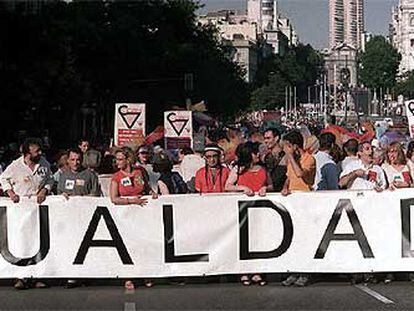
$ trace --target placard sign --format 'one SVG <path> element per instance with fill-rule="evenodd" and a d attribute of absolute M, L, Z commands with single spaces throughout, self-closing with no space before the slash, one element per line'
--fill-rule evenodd
<path fill-rule="evenodd" d="M 125 103 L 117 103 L 115 106 L 115 130 L 114 128 L 115 144 L 117 146 L 123 146 L 129 143 L 136 142 L 140 138 L 145 136 L 145 104 Z"/>
<path fill-rule="evenodd" d="M 413 138 L 414 138 L 414 99 L 410 100 L 405 101 L 406 110 L 407 120 L 408 118 L 410 137 Z"/>
<path fill-rule="evenodd" d="M 192 147 L 193 142 L 192 115 L 192 111 L 168 111 L 164 113 L 165 142 L 166 149 L 176 149 L 186 147 Z"/>

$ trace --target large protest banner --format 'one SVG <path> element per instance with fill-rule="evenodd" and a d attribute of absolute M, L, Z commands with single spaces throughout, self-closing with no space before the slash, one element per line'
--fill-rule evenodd
<path fill-rule="evenodd" d="M 193 147 L 193 139 L 192 116 L 192 111 L 164 111 L 165 147 L 167 149 L 176 149 L 186 147 Z"/>
<path fill-rule="evenodd" d="M 414 99 L 410 100 L 405 101 L 405 103 L 406 113 L 409 125 L 409 129 L 410 137 L 413 138 L 414 138 Z"/>
<path fill-rule="evenodd" d="M 145 104 L 125 103 L 117 103 L 115 106 L 115 114 L 114 137 L 114 144 L 117 146 L 123 146 L 129 143 L 133 143 L 140 139 L 145 138 Z"/>
<path fill-rule="evenodd" d="M 355 272 L 414 271 L 414 252 L 411 245 L 412 236 L 411 211 L 414 201 L 412 189 L 381 193 L 342 191 L 307 193 L 295 193 L 287 197 L 275 194 L 264 197 L 249 197 L 239 194 L 217 195 L 186 195 L 164 196 L 154 200 L 150 199 L 147 207 L 133 206 L 113 206 L 107 198 L 74 197 L 67 200 L 60 196 L 50 197 L 39 207 L 34 199 L 24 199 L 16 205 L 7 199 L 0 199 L 0 277 L 147 277 L 192 276 L 262 272 Z"/>

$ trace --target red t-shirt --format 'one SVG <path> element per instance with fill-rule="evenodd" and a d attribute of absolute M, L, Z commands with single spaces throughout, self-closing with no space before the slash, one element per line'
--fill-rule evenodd
<path fill-rule="evenodd" d="M 208 168 L 207 177 L 206 179 L 206 167 L 203 167 L 196 172 L 195 181 L 195 187 L 198 192 L 203 193 L 220 193 L 225 191 L 225 184 L 229 175 L 230 170 L 226 167 L 222 166 L 220 175 L 220 169 L 216 170 L 216 174 L 214 182 L 213 181 L 212 170 Z"/>
<path fill-rule="evenodd" d="M 118 184 L 118 192 L 120 196 L 136 196 L 143 195 L 146 189 L 148 189 L 148 180 L 146 177 L 146 172 L 144 168 L 140 167 L 134 169 L 131 174 L 126 174 L 121 171 L 116 172 L 118 173 L 113 174 L 112 179 L 114 181 Z"/>
<path fill-rule="evenodd" d="M 257 192 L 263 187 L 267 185 L 267 173 L 265 169 L 263 168 L 258 169 L 260 170 L 254 171 L 246 171 L 244 172 L 240 175 L 238 177 L 237 185 L 241 186 L 245 186 L 249 188 L 255 192 Z"/>

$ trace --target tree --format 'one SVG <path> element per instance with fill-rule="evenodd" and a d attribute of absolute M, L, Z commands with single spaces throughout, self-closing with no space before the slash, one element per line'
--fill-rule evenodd
<path fill-rule="evenodd" d="M 172 104 L 184 107 L 186 98 L 190 96 L 194 101 L 205 100 L 210 111 L 221 115 L 234 113 L 248 104 L 249 90 L 242 77 L 242 69 L 226 58 L 224 48 L 217 40 L 213 29 L 197 25 L 195 12 L 199 7 L 198 3 L 188 0 L 98 1 L 49 1 L 44 3 L 40 12 L 33 13 L 5 10 L 0 21 L 0 82 L 3 88 L 0 94 L 0 106 L 5 112 L 0 123 L 0 130 L 12 132 L 28 129 L 38 131 L 49 128 L 55 142 L 66 144 L 74 140 L 79 133 L 81 115 L 80 110 L 85 105 L 93 104 L 106 124 L 104 131 L 110 135 L 112 131 L 114 102 L 147 102 L 147 120 L 150 128 L 163 122 L 162 110 L 170 109 Z M 191 94 L 185 94 L 183 78 L 185 73 L 194 73 L 194 89 Z M 72 131 L 61 131 L 62 126 Z M 51 119 L 57 119 L 59 123 L 52 123 Z"/>
<path fill-rule="evenodd" d="M 284 56 L 275 55 L 264 61 L 261 65 L 258 71 L 256 89 L 252 92 L 251 101 L 251 105 L 252 109 L 271 109 L 283 107 L 285 103 L 285 88 L 288 86 L 297 87 L 297 95 L 299 103 L 307 100 L 307 90 L 308 86 L 314 85 L 320 74 L 322 66 L 322 56 L 309 45 L 300 44 L 290 49 Z"/>
<path fill-rule="evenodd" d="M 414 70 L 410 72 L 406 73 L 402 80 L 398 83 L 397 84 L 395 90 L 397 95 L 402 95 L 406 98 L 410 98 L 410 99 L 414 98 Z"/>
<path fill-rule="evenodd" d="M 359 74 L 361 83 L 368 87 L 377 89 L 381 87 L 384 88 L 391 88 L 395 86 L 399 64 L 401 60 L 401 56 L 395 48 L 382 36 L 374 36 L 366 45 L 365 52 L 362 53 L 359 58 Z"/>

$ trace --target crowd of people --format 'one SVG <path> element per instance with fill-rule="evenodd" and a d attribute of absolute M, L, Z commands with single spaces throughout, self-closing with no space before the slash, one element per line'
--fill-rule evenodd
<path fill-rule="evenodd" d="M 64 195 L 69 201 L 71 196 L 108 196 L 114 205 L 147 205 L 149 196 L 155 199 L 161 195 L 168 195 L 192 193 L 213 193 L 236 192 L 251 196 L 265 196 L 269 192 L 278 192 L 285 196 L 290 195 L 294 192 L 349 189 L 350 190 L 374 190 L 379 192 L 393 189 L 414 187 L 414 141 L 405 146 L 397 141 L 384 146 L 376 140 L 368 141 L 359 141 L 354 138 L 347 140 L 343 145 L 337 142 L 337 138 L 332 132 L 323 132 L 312 135 L 306 127 L 289 130 L 283 133 L 276 127 L 245 135 L 234 150 L 234 155 L 230 156 L 217 141 L 209 140 L 201 150 L 193 150 L 189 146 L 176 151 L 165 150 L 159 145 L 141 145 L 136 148 L 126 147 L 94 150 L 87 139 L 81 139 L 75 147 L 59 153 L 50 164 L 42 154 L 42 144 L 38 139 L 28 138 L 20 146 L 20 156 L 4 168 L 0 178 L 3 195 L 18 203 L 21 197 L 35 197 L 40 205 L 51 194 Z M 290 275 L 282 284 L 286 286 L 307 286 L 311 280 L 309 275 Z M 257 284 L 266 285 L 265 276 L 260 274 L 242 275 L 240 279 L 243 285 Z M 15 284 L 15 289 L 24 289 L 31 286 L 44 288 L 45 283 L 38 280 L 18 279 Z M 131 290 L 135 286 L 133 280 L 127 280 L 124 287 Z M 77 280 L 68 280 L 67 287 L 74 287 L 78 285 Z M 145 280 L 145 285 L 150 287 L 155 283 L 151 280 Z M 393 276 L 389 273 L 384 280 L 390 282 Z"/>

